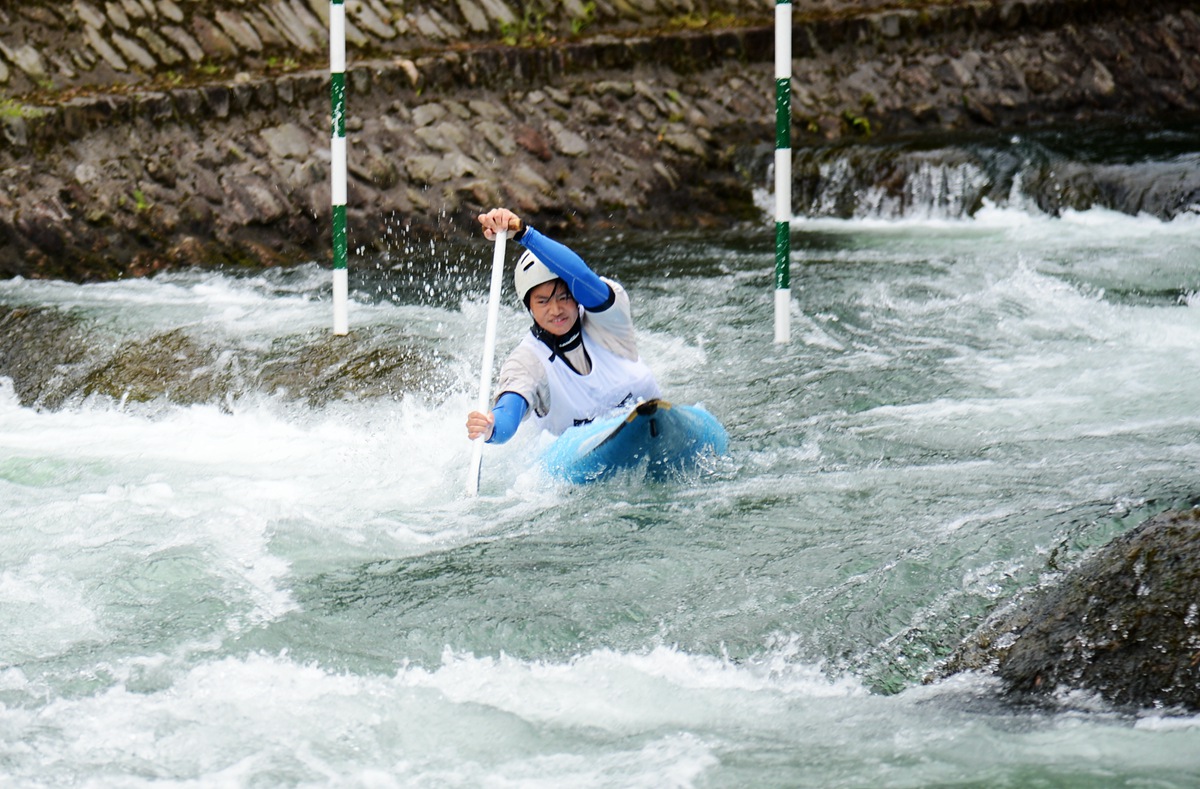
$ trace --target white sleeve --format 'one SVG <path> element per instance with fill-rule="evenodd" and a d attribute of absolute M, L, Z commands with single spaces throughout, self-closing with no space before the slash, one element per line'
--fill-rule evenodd
<path fill-rule="evenodd" d="M 530 412 L 534 412 L 540 417 L 544 417 L 549 411 L 549 383 L 544 366 L 527 344 L 523 342 L 512 352 L 502 365 L 498 378 L 496 390 L 496 397 L 505 392 L 513 392 L 524 398 L 530 407 L 525 416 L 527 418 Z"/>
<path fill-rule="evenodd" d="M 612 288 L 615 296 L 613 304 L 607 309 L 600 312 L 584 311 L 584 325 L 591 337 L 607 349 L 624 358 L 635 361 L 639 358 L 629 296 L 622 286 L 614 281 L 602 278 Z"/>

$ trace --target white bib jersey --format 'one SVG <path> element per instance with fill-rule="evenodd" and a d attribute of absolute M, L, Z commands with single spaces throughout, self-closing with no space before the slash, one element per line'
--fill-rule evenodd
<path fill-rule="evenodd" d="M 660 397 L 661 392 L 651 371 L 638 354 L 628 295 L 619 284 L 604 278 L 615 294 L 614 302 L 607 310 L 592 312 L 581 308 L 581 329 L 583 345 L 591 361 L 591 370 L 583 376 L 529 332 L 501 367 L 497 393 L 513 392 L 526 399 L 538 427 L 556 435 L 573 426 L 606 416 L 615 410 L 630 406 L 639 401 Z"/>

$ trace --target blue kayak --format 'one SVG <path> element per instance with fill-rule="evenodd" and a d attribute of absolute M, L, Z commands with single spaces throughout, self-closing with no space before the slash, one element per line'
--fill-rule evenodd
<path fill-rule="evenodd" d="M 728 434 L 719 421 L 701 406 L 674 405 L 661 398 L 640 403 L 627 412 L 568 429 L 542 455 L 541 462 L 551 476 L 576 484 L 599 481 L 625 470 L 644 468 L 646 476 L 653 480 L 663 480 L 697 468 L 704 459 L 724 455 L 728 448 Z"/>

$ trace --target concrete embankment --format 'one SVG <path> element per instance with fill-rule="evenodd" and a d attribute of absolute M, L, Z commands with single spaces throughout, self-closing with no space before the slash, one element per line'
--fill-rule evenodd
<path fill-rule="evenodd" d="M 364 0 L 349 4 L 348 134 L 350 145 L 349 233 L 352 253 L 396 247 L 398 238 L 462 234 L 478 209 L 505 203 L 557 233 L 600 226 L 658 227 L 758 220 L 751 190 L 762 186 L 773 138 L 771 6 L 748 0 L 626 0 L 515 5 L 502 0 L 447 0 L 410 3 Z M 312 0 L 181 2 L 171 0 L 29 3 L 2 11 L 0 78 L 9 96 L 0 107 L 0 274 L 87 280 L 146 274 L 168 266 L 224 263 L 263 265 L 329 259 L 329 97 L 325 70 L 327 4 Z M 1185 2 L 1136 3 L 1125 0 L 978 0 L 968 3 L 817 3 L 795 9 L 794 145 L 915 130 L 1008 127 L 1115 116 L 1156 117 L 1198 110 L 1200 19 Z"/>

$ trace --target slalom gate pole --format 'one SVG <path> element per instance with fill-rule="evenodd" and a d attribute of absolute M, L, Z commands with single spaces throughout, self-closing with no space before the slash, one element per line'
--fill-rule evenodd
<path fill-rule="evenodd" d="M 333 334 L 344 335 L 348 333 L 348 287 L 346 213 L 347 193 L 347 149 L 345 135 L 345 12 L 343 0 L 330 0 L 330 60 L 332 117 L 331 152 L 331 186 L 333 273 Z"/>
<path fill-rule="evenodd" d="M 791 200 L 791 151 L 790 134 L 791 116 L 792 30 L 792 5 L 790 0 L 777 0 L 775 15 L 775 67 L 776 143 L 774 166 L 775 176 L 775 306 L 774 339 L 777 344 L 790 341 L 790 240 Z"/>
<path fill-rule="evenodd" d="M 496 232 L 494 246 L 484 344 L 480 374 L 477 410 L 486 414 L 491 405 L 492 368 L 494 361 L 507 235 L 507 230 Z M 473 441 L 472 454 L 467 483 L 466 495 L 473 496 L 478 495 L 481 473 L 482 455 L 485 438 L 481 436 Z"/>

